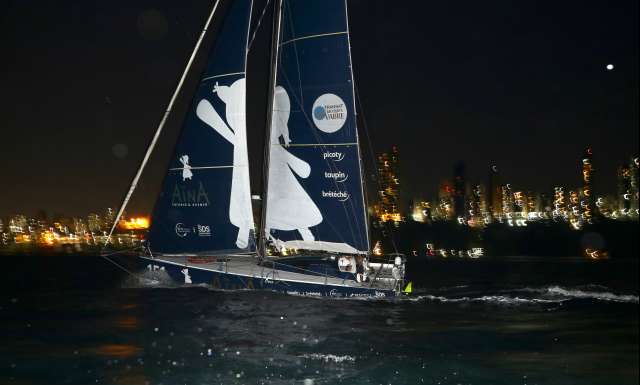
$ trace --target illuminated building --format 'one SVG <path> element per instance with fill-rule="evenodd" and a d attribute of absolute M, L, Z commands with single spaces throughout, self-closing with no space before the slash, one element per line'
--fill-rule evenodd
<path fill-rule="evenodd" d="M 87 226 L 89 231 L 92 232 L 100 232 L 102 229 L 102 224 L 100 216 L 97 214 L 93 213 L 88 215 L 87 220 Z"/>
<path fill-rule="evenodd" d="M 443 181 L 440 185 L 439 191 L 438 202 L 436 210 L 436 219 L 445 221 L 454 219 L 453 198 L 453 188 L 448 181 Z"/>
<path fill-rule="evenodd" d="M 594 204 L 592 187 L 593 181 L 592 148 L 587 148 L 583 156 L 582 161 L 582 198 L 580 204 L 582 211 L 582 218 L 587 223 L 592 223 L 593 217 L 593 210 Z"/>
<path fill-rule="evenodd" d="M 402 222 L 400 211 L 398 167 L 398 149 L 393 145 L 391 152 L 381 154 L 378 158 L 378 173 L 379 183 L 378 198 L 379 200 L 376 206 L 376 215 L 380 222 L 387 222 L 391 221 L 397 223 Z"/>
<path fill-rule="evenodd" d="M 631 199 L 632 195 L 631 184 L 631 169 L 628 165 L 624 164 L 618 168 L 618 207 L 619 217 L 626 217 L 630 215 L 631 209 Z"/>
<path fill-rule="evenodd" d="M 108 208 L 105 210 L 105 214 L 103 220 L 102 229 L 110 229 L 114 223 L 115 217 L 116 214 L 112 208 Z"/>
<path fill-rule="evenodd" d="M 88 231 L 88 227 L 84 220 L 80 218 L 73 218 L 73 225 L 74 233 L 77 235 L 83 235 Z"/>
<path fill-rule="evenodd" d="M 119 221 L 119 228 L 125 230 L 145 230 L 149 228 L 149 219 L 145 217 L 138 217 L 136 218 L 131 218 L 127 221 L 123 219 Z"/>
<path fill-rule="evenodd" d="M 13 217 L 12 217 L 9 222 L 9 232 L 13 234 L 22 234 L 27 232 L 28 226 L 27 218 L 23 215 L 17 215 Z"/>
<path fill-rule="evenodd" d="M 0 219 L 0 234 L 4 232 L 4 225 L 2 219 Z"/>
<path fill-rule="evenodd" d="M 453 191 L 453 195 L 454 215 L 460 219 L 458 220 L 466 221 L 469 217 L 469 215 L 466 204 L 465 167 L 464 163 L 459 162 L 454 165 Z"/>
<path fill-rule="evenodd" d="M 514 215 L 514 197 L 511 188 L 510 183 L 505 185 L 501 186 L 502 194 L 501 192 L 502 198 L 502 211 L 503 217 L 507 219 L 507 221 L 511 220 L 512 222 Z"/>
<path fill-rule="evenodd" d="M 485 222 L 485 206 L 483 201 L 484 195 L 483 187 L 481 185 L 477 185 L 472 189 L 472 193 L 469 201 L 468 222 L 470 226 L 475 227 L 480 227 L 484 226 L 488 222 Z"/>
<path fill-rule="evenodd" d="M 581 228 L 582 222 L 582 217 L 580 207 L 580 200 L 579 196 L 580 196 L 579 192 L 573 191 L 569 191 L 569 201 L 567 215 L 568 213 L 568 219 L 573 228 L 577 230 Z"/>
<path fill-rule="evenodd" d="M 553 212 L 552 213 L 554 220 L 565 219 L 567 218 L 566 201 L 565 193 L 564 188 L 560 186 L 561 187 L 554 187 L 554 191 Z"/>
<path fill-rule="evenodd" d="M 503 202 L 502 193 L 502 186 L 500 182 L 499 173 L 497 168 L 495 165 L 490 167 L 489 175 L 488 196 L 488 201 L 489 211 L 491 215 L 494 219 L 500 219 L 503 217 L 502 200 Z"/>
<path fill-rule="evenodd" d="M 429 202 L 418 200 L 414 200 L 411 206 L 411 217 L 413 221 L 423 223 L 431 221 L 431 205 Z"/>
<path fill-rule="evenodd" d="M 517 191 L 513 193 L 514 201 L 514 206 L 515 210 L 514 211 L 515 215 L 520 217 L 525 216 L 527 210 L 527 206 L 526 197 L 522 191 Z"/>
<path fill-rule="evenodd" d="M 638 218 L 639 214 L 639 168 L 640 158 L 635 157 L 631 159 L 629 166 L 630 170 L 630 178 L 629 182 L 630 186 L 630 215 L 633 217 Z"/>

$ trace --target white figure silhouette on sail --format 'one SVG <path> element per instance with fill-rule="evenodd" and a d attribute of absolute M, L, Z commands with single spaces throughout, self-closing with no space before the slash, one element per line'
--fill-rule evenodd
<path fill-rule="evenodd" d="M 181 272 L 184 276 L 184 283 L 187 284 L 191 284 L 192 282 L 191 275 L 190 277 L 189 270 L 187 269 L 182 269 Z"/>
<path fill-rule="evenodd" d="M 183 182 L 187 179 L 191 180 L 193 175 L 192 170 L 191 172 L 191 167 L 189 164 L 189 157 L 188 155 L 184 155 L 179 158 L 179 161 L 183 164 L 182 173 Z"/>
<path fill-rule="evenodd" d="M 284 88 L 279 86 L 275 89 L 270 140 L 270 148 L 266 221 L 265 232 L 266 237 L 271 238 L 270 230 L 298 231 L 304 241 L 314 241 L 315 239 L 309 228 L 322 222 L 323 218 L 321 212 L 296 178 L 294 173 L 301 178 L 308 178 L 311 172 L 309 164 L 290 153 L 286 148 L 291 142 L 289 135 L 288 122 L 291 108 L 289 96 Z M 284 148 L 280 142 L 280 136 L 283 140 Z"/>
<path fill-rule="evenodd" d="M 233 172 L 230 199 L 229 214 L 230 222 L 239 229 L 236 242 L 236 246 L 240 248 L 248 247 L 250 231 L 254 227 L 251 205 L 246 134 L 245 95 L 245 78 L 236 81 L 230 86 L 219 86 L 217 82 L 213 91 L 226 106 L 226 119 L 228 126 L 208 100 L 204 99 L 200 101 L 196 109 L 196 113 L 198 117 L 217 132 L 234 146 L 233 157 Z"/>

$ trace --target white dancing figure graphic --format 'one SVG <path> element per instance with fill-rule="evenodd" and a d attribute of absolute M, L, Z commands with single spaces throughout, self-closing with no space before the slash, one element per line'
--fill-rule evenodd
<path fill-rule="evenodd" d="M 226 123 L 221 117 L 208 100 L 204 99 L 199 102 L 196 111 L 198 117 L 234 146 L 233 157 L 233 172 L 230 199 L 229 214 L 230 222 L 239 229 L 236 242 L 237 247 L 243 249 L 248 247 L 250 231 L 254 227 L 251 203 L 246 133 L 245 97 L 246 93 L 244 77 L 236 81 L 230 86 L 219 86 L 217 82 L 213 91 L 226 106 Z"/>
<path fill-rule="evenodd" d="M 279 86 L 275 89 L 270 142 L 269 175 L 268 183 L 267 210 L 265 234 L 269 239 L 271 229 L 287 231 L 297 230 L 304 241 L 314 241 L 315 239 L 309 228 L 322 222 L 323 218 L 321 212 L 296 178 L 294 173 L 301 178 L 308 178 L 311 172 L 309 164 L 290 153 L 286 148 L 291 142 L 289 135 L 288 122 L 291 108 L 289 96 L 284 88 Z M 280 142 L 280 136 L 283 140 L 284 148 Z"/>
<path fill-rule="evenodd" d="M 182 175 L 183 181 L 187 180 L 187 179 L 191 180 L 193 175 L 192 170 L 191 172 L 191 167 L 189 164 L 189 157 L 188 155 L 184 155 L 179 158 L 179 160 L 183 166 L 182 171 Z"/>

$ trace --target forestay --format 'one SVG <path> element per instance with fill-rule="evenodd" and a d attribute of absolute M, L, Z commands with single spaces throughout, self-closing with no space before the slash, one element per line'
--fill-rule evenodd
<path fill-rule="evenodd" d="M 277 68 L 273 100 L 272 121 L 269 141 L 268 178 L 265 235 L 277 245 L 334 252 L 363 253 L 368 252 L 368 232 L 363 193 L 352 75 L 346 2 L 342 0 L 282 0 L 278 38 Z"/>
<path fill-rule="evenodd" d="M 248 32 L 252 4 L 252 0 L 232 0 L 222 17 L 224 21 L 218 31 L 213 31 L 217 36 L 210 53 L 207 64 L 184 122 L 176 150 L 164 181 L 162 191 L 155 206 L 149 238 L 151 250 L 161 253 L 221 253 L 253 250 L 255 243 L 249 181 L 245 103 L 246 88 L 245 81 Z"/>

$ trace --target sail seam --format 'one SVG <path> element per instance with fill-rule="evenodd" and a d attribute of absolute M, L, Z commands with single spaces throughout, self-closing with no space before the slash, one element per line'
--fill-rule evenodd
<path fill-rule="evenodd" d="M 312 35 L 300 37 L 288 40 L 280 44 L 280 46 L 284 46 L 285 45 L 296 41 L 308 39 L 321 37 L 339 35 L 346 34 L 349 32 L 345 31 L 339 31 L 341 32 L 336 32 L 321 34 Z"/>
<path fill-rule="evenodd" d="M 275 143 L 271 145 L 273 146 L 292 147 L 311 147 L 320 146 L 318 147 L 325 146 L 351 146 L 358 145 L 358 143 L 317 143 L 299 144 L 301 143 L 294 144 L 284 145 L 280 143 L 275 144 Z"/>
<path fill-rule="evenodd" d="M 212 76 L 204 78 L 200 81 L 202 82 L 216 78 L 224 77 L 228 76 L 239 75 L 243 75 L 246 73 L 244 72 L 235 72 L 233 73 L 229 73 Z"/>
<path fill-rule="evenodd" d="M 238 167 L 249 167 L 246 165 L 231 165 L 227 166 L 211 166 L 191 167 L 188 169 L 192 170 L 213 169 L 233 168 Z M 181 171 L 185 169 L 181 168 L 171 168 L 168 170 L 175 171 Z"/>

